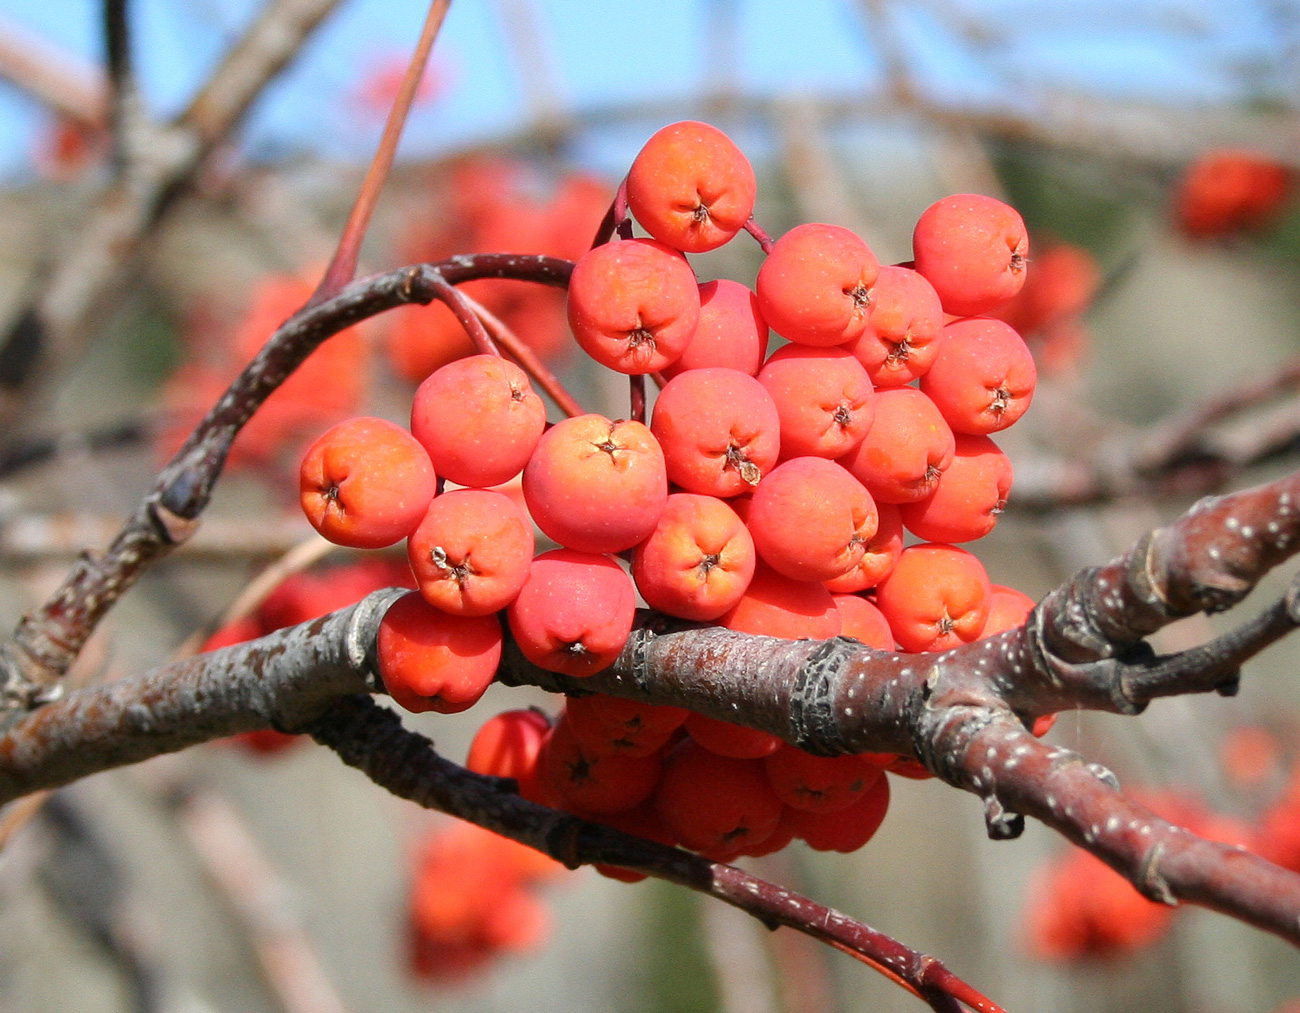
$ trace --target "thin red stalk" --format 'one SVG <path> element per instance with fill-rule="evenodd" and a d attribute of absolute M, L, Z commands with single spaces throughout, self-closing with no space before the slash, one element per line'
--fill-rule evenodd
<path fill-rule="evenodd" d="M 307 304 L 313 306 L 338 294 L 355 276 L 360 249 L 384 184 L 390 171 L 405 123 L 427 65 L 428 58 L 452 0 L 432 0 L 416 47 L 389 115 L 375 155 L 368 169 L 356 201 L 345 225 L 333 258 L 317 289 Z"/>
<path fill-rule="evenodd" d="M 774 242 L 769 234 L 759 225 L 755 219 L 751 216 L 746 222 L 744 226 L 745 230 L 758 241 L 761 248 L 765 254 L 770 254 L 774 244 Z"/>
<path fill-rule="evenodd" d="M 484 306 L 462 292 L 462 297 L 471 307 L 495 340 L 511 358 L 516 361 L 568 417 L 576 417 L 587 412 L 546 365 L 543 360 L 502 321 Z"/>
<path fill-rule="evenodd" d="M 644 424 L 646 419 L 646 387 L 644 374 L 631 374 L 629 378 L 630 406 L 630 416 L 632 420 Z"/>
<path fill-rule="evenodd" d="M 433 286 L 437 298 L 448 306 L 471 338 L 478 353 L 500 357 L 501 353 L 486 330 L 482 322 L 464 295 L 453 285 L 441 279 L 436 279 Z"/>

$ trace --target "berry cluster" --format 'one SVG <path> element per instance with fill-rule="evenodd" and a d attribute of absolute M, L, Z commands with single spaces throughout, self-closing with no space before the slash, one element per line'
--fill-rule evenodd
<path fill-rule="evenodd" d="M 504 622 L 526 658 L 545 669 L 583 678 L 612 664 L 631 631 L 638 598 L 666 615 L 789 639 L 850 636 L 878 649 L 922 652 L 948 649 L 1021 623 L 1033 603 L 1019 592 L 993 585 L 977 557 L 961 546 L 992 531 L 1011 489 L 1012 465 L 990 437 L 1018 421 L 1032 399 L 1037 372 L 1026 344 L 1008 323 L 988 315 L 1017 295 L 1025 279 L 1029 241 L 1018 213 L 991 197 L 959 194 L 936 202 L 916 222 L 913 264 L 882 267 L 864 240 L 839 225 L 805 224 L 771 242 L 752 221 L 755 175 L 735 143 L 711 125 L 685 121 L 656 132 L 634 161 L 611 216 L 619 239 L 595 245 L 573 267 L 566 310 L 574 338 L 590 358 L 618 372 L 662 381 L 649 423 L 584 414 L 547 426 L 544 407 L 521 368 L 492 354 L 462 356 L 431 372 L 415 393 L 409 430 L 379 419 L 356 418 L 333 427 L 308 450 L 301 467 L 300 502 L 317 531 L 341 545 L 375 549 L 405 539 L 418 590 L 391 608 L 378 635 L 381 676 L 394 699 L 411 710 L 461 711 L 479 699 L 499 667 Z M 796 836 L 819 848 L 855 850 L 875 832 L 889 802 L 885 769 L 917 775 L 917 764 L 886 754 L 825 758 L 808 755 L 765 733 L 679 710 L 589 694 L 571 698 L 555 724 L 531 711 L 499 716 L 485 726 L 469 766 L 516 779 L 528 796 L 720 859 L 777 850 Z M 728 279 L 699 283 L 686 255 L 716 249 L 744 229 L 756 234 L 767 253 L 752 290 Z M 522 473 L 523 507 L 494 488 Z M 534 555 L 534 527 L 560 547 Z M 768 355 L 769 327 L 789 342 Z M 634 239 L 627 210 L 650 235 Z M 905 530 L 922 541 L 904 548 Z"/>

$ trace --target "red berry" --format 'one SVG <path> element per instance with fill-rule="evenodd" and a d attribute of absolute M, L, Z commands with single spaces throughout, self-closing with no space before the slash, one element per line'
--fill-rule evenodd
<path fill-rule="evenodd" d="M 378 666 L 385 688 L 397 703 L 414 712 L 433 711 L 452 714 L 469 708 L 480 698 L 495 676 L 502 649 L 502 629 L 497 616 L 455 617 L 427 604 L 418 594 L 407 594 L 389 609 L 381 623 L 377 640 Z"/>
<path fill-rule="evenodd" d="M 1009 427 L 1021 417 L 1032 401 L 1037 375 L 1032 355 L 1019 335 L 1005 323 L 989 318 L 973 318 L 953 322 L 944 328 L 939 353 L 930 369 L 920 380 L 920 388 L 935 404 L 954 432 L 987 435 Z"/>
<path fill-rule="evenodd" d="M 700 311 L 695 333 L 681 357 L 661 370 L 664 376 L 671 379 L 685 370 L 714 367 L 734 369 L 752 376 L 757 374 L 767 354 L 769 328 L 761 313 L 755 293 L 739 283 L 724 278 L 699 284 Z"/>
<path fill-rule="evenodd" d="M 627 176 L 627 200 L 634 217 L 656 239 L 684 252 L 698 253 L 713 249 L 729 241 L 751 217 L 757 186 L 749 161 L 725 133 L 704 122 L 683 121 L 662 128 L 650 137 L 634 161 Z"/>
<path fill-rule="evenodd" d="M 635 591 L 629 577 L 611 557 L 561 549 L 543 553 L 534 560 L 524 586 L 507 611 L 510 630 L 525 657 L 542 668 L 575 676 L 588 676 L 610 665 L 619 655 L 631 629 L 636 609 Z"/>
<path fill-rule="evenodd" d="M 508 497 L 498 492 L 477 489 L 454 490 L 434 499 L 419 526 L 411 533 L 408 543 L 408 557 L 422 595 L 431 604 L 454 615 L 475 616 L 486 615 L 506 607 L 518 593 L 528 575 L 534 548 L 533 529 Z"/>
<path fill-rule="evenodd" d="M 634 421 L 611 421 L 603 416 L 592 414 L 563 420 L 545 432 L 523 473 L 523 494 L 532 517 L 547 536 L 569 548 L 588 553 L 620 552 L 635 545 L 652 533 L 667 500 L 667 480 L 663 452 L 648 427 Z"/>
<path fill-rule="evenodd" d="M 1022 218 L 1013 208 L 993 198 L 974 194 L 957 194 L 936 201 L 919 218 L 913 234 L 914 267 L 934 287 L 947 313 L 964 317 L 986 313 L 1012 298 L 1024 283 L 1030 244 Z"/>
<path fill-rule="evenodd" d="M 807 224 L 796 227 L 778 239 L 758 272 L 756 289 L 759 305 L 769 326 L 792 342 L 816 346 L 840 345 L 858 338 L 867 328 L 867 316 L 879 268 L 878 261 L 866 243 L 848 229 L 828 224 Z"/>
<path fill-rule="evenodd" d="M 423 447 L 403 428 L 383 419 L 362 417 L 347 420 L 332 427 L 309 447 L 300 466 L 299 485 L 301 506 L 310 523 L 325 538 L 342 546 L 373 549 L 392 545 L 409 534 L 421 520 L 436 490 L 436 474 Z"/>
<path fill-rule="evenodd" d="M 570 278 L 567 315 L 576 341 L 593 359 L 610 368 L 630 375 L 659 371 L 682 355 L 695 332 L 699 311 L 699 291 L 695 275 L 681 254 L 654 240 L 636 239 L 607 243 L 593 249 L 577 262 Z"/>
<path fill-rule="evenodd" d="M 411 432 L 426 449 L 438 475 L 462 486 L 485 487 L 507 482 L 522 470 L 541 436 L 545 425 L 545 406 L 530 384 L 527 375 L 514 363 L 492 355 L 475 355 L 447 364 L 428 377 L 415 392 L 411 418 Z"/>

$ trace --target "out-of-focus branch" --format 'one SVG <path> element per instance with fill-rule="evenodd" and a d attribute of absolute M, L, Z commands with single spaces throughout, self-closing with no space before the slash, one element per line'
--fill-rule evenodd
<path fill-rule="evenodd" d="M 1 20 L 0 25 L 0 76 L 83 128 L 97 129 L 105 125 L 107 87 L 100 69 L 82 63 L 33 36 L 8 20 Z"/>
<path fill-rule="evenodd" d="M 122 177 L 109 184 L 86 213 L 83 224 L 41 284 L 39 292 L 11 324 L 0 343 L 0 357 L 13 359 L 11 349 L 20 344 L 26 348 L 20 367 L 6 372 L 0 398 L 0 421 L 11 431 L 26 400 L 26 394 L 40 366 L 54 373 L 78 356 L 98 319 L 119 302 L 115 296 L 132 269 L 141 245 L 202 165 L 216 144 L 228 136 L 257 95 L 300 49 L 312 31 L 337 6 L 338 0 L 270 0 L 190 105 L 175 121 L 166 125 L 138 123 L 132 131 L 130 158 Z"/>
<path fill-rule="evenodd" d="M 19 566 L 39 561 L 72 560 L 84 553 L 86 545 L 102 545 L 109 541 L 122 529 L 122 518 L 91 514 L 69 514 L 53 515 L 24 513 L 0 521 L 0 566 Z M 260 517 L 255 525 L 241 519 L 220 517 L 209 519 L 193 537 L 178 548 L 176 559 L 194 562 L 241 563 L 283 555 L 312 535 L 311 527 L 298 515 Z"/>
<path fill-rule="evenodd" d="M 1104 442 L 1090 460 L 1038 461 L 1021 470 L 1008 510 L 1041 513 L 1057 509 L 1095 505 L 1128 496 L 1191 495 L 1215 492 L 1246 470 L 1296 453 L 1300 448 L 1300 400 L 1293 395 L 1300 380 L 1300 362 L 1291 362 L 1262 380 L 1250 380 L 1173 419 L 1130 437 Z M 1260 417 L 1252 417 L 1274 400 L 1283 402 Z"/>
<path fill-rule="evenodd" d="M 182 787 L 174 799 L 180 828 L 245 929 L 263 971 L 285 1013 L 344 1013 L 345 1007 L 312 944 L 292 914 L 292 904 L 286 904 L 286 886 L 229 803 L 214 792 Z"/>

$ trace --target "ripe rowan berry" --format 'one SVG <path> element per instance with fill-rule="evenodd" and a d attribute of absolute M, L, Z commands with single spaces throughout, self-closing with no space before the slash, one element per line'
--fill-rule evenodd
<path fill-rule="evenodd" d="M 955 450 L 954 434 L 932 400 L 921 391 L 910 387 L 884 388 L 876 394 L 876 416 L 871 428 L 857 447 L 838 461 L 867 488 L 873 499 L 879 503 L 899 504 L 922 499 L 934 490 L 940 475 L 950 466 Z"/>
<path fill-rule="evenodd" d="M 654 240 L 634 239 L 603 244 L 586 253 L 574 266 L 568 289 L 568 319 L 576 341 L 593 359 L 610 368 L 628 374 L 642 374 L 660 370 L 682 356 L 695 331 L 699 313 L 699 287 L 693 271 L 680 253 Z"/>
<path fill-rule="evenodd" d="M 646 756 L 632 756 L 594 750 L 578 739 L 567 716 L 562 714 L 543 745 L 540 757 L 540 771 L 564 807 L 581 813 L 597 815 L 622 812 L 632 809 L 649 797 L 659 782 L 661 759 L 658 751 Z"/>
<path fill-rule="evenodd" d="M 631 573 L 642 596 L 650 608 L 689 620 L 706 621 L 717 619 L 735 605 L 750 584 L 756 561 L 753 541 L 748 528 L 725 502 L 714 497 L 680 493 L 670 495 L 654 532 L 634 550 Z"/>
<path fill-rule="evenodd" d="M 408 541 L 408 558 L 423 598 L 432 605 L 455 615 L 474 616 L 487 615 L 504 608 L 515 598 L 528 575 L 534 548 L 533 529 L 508 497 L 498 492 L 479 489 L 452 490 L 434 499 Z"/>
<path fill-rule="evenodd" d="M 973 641 L 980 636 L 988 614 L 990 584 L 983 566 L 972 553 L 951 545 L 926 543 L 905 548 L 892 572 L 879 585 L 876 592 L 876 604 L 889 622 L 897 642 L 905 652 L 943 651 Z"/>
<path fill-rule="evenodd" d="M 523 472 L 523 493 L 529 511 L 539 528 L 549 537 L 564 546 L 587 553 L 619 552 L 638 544 L 654 530 L 667 498 L 667 480 L 663 452 L 647 426 L 634 421 L 612 421 L 600 415 L 590 414 L 562 420 L 544 434 Z"/>
<path fill-rule="evenodd" d="M 1019 335 L 1005 323 L 989 318 L 972 318 L 955 321 L 944 328 L 938 355 L 929 370 L 920 380 L 920 390 L 931 398 L 954 432 L 987 435 L 1009 427 L 1021 417 L 1032 401 L 1037 375 L 1032 355 Z"/>
<path fill-rule="evenodd" d="M 729 368 L 705 368 L 686 371 L 671 379 L 658 394 L 651 419 L 651 431 L 662 448 L 668 480 L 687 491 L 726 498 L 751 491 L 776 464 L 781 444 L 781 423 L 777 408 L 765 386 L 748 374 Z"/>
<path fill-rule="evenodd" d="M 523 655 L 539 667 L 575 676 L 588 676 L 608 666 L 617 658 L 629 634 L 635 614 L 636 598 L 632 581 L 611 557 L 562 549 L 541 553 L 532 563 L 526 582 L 506 612 L 510 630 Z"/>
<path fill-rule="evenodd" d="M 654 794 L 655 809 L 682 845 L 716 860 L 728 860 L 749 846 L 762 842 L 777 829 L 783 806 L 772 790 L 761 761 L 729 758 L 712 753 L 691 739 L 686 739 L 671 749 L 665 757 L 660 782 Z"/>
<path fill-rule="evenodd" d="M 902 522 L 909 531 L 926 541 L 957 543 L 978 539 L 992 531 L 1007 502 L 1013 478 L 1012 463 L 989 437 L 956 434 L 953 461 L 940 476 L 933 491 L 924 499 L 899 506 Z"/>
<path fill-rule="evenodd" d="M 937 294 L 923 276 L 909 268 L 885 265 L 880 268 L 868 313 L 865 333 L 844 347 L 861 362 L 875 387 L 901 386 L 911 382 L 926 372 L 938 352 L 938 338 L 943 325 L 943 310 Z"/>
<path fill-rule="evenodd" d="M 873 424 L 875 403 L 872 385 L 862 365 L 843 348 L 819 348 L 790 344 L 773 353 L 758 374 L 758 379 L 771 396 L 780 419 L 780 453 L 783 458 L 806 456 L 837 458 L 852 451 L 862 440 Z"/>
<path fill-rule="evenodd" d="M 719 625 L 741 632 L 791 639 L 827 639 L 840 634 L 841 618 L 829 591 L 821 583 L 790 580 L 759 561 L 750 584 L 737 604 L 717 621 Z"/>
<path fill-rule="evenodd" d="M 825 581 L 845 574 L 855 567 L 876 531 L 878 519 L 875 505 L 865 487 L 838 463 L 817 457 L 795 457 L 779 465 L 759 484 L 750 501 L 747 522 L 757 553 L 766 564 L 792 580 Z"/>
<path fill-rule="evenodd" d="M 684 252 L 697 253 L 713 249 L 729 241 L 751 217 L 757 186 L 749 161 L 726 134 L 709 124 L 695 121 L 683 121 L 665 126 L 650 137 L 634 160 L 627 177 L 627 201 L 634 217 L 654 238 Z"/>
<path fill-rule="evenodd" d="M 381 622 L 377 642 L 379 674 L 389 695 L 399 704 L 412 712 L 434 711 L 453 714 L 470 708 L 482 695 L 495 676 L 502 650 L 502 628 L 496 615 L 457 618 L 431 606 L 417 594 L 408 594 L 391 606 Z"/>
<path fill-rule="evenodd" d="M 424 446 L 437 474 L 452 482 L 468 487 L 486 487 L 504 483 L 519 473 L 531 455 L 545 427 L 545 406 L 530 384 L 527 375 L 516 364 L 492 355 L 474 355 L 449 363 L 428 376 L 414 394 L 411 416 L 411 434 Z"/>
<path fill-rule="evenodd" d="M 336 424 L 309 446 L 299 469 L 300 504 L 311 525 L 325 538 L 341 546 L 372 549 L 392 545 L 410 533 L 421 520 L 436 490 L 436 475 L 425 450 L 407 430 L 383 419 L 359 417 Z"/>
<path fill-rule="evenodd" d="M 699 284 L 700 310 L 695 333 L 680 358 L 664 367 L 661 373 L 669 379 L 688 369 L 719 367 L 734 369 L 752 376 L 757 374 L 766 357 L 769 339 L 769 328 L 759 308 L 756 294 L 741 283 L 725 279 L 718 279 Z"/>
<path fill-rule="evenodd" d="M 986 313 L 1012 298 L 1024 283 L 1030 244 L 1022 218 L 1013 208 L 993 198 L 975 194 L 956 194 L 937 201 L 922 213 L 913 232 L 914 267 L 935 289 L 946 313 L 962 317 Z"/>
<path fill-rule="evenodd" d="M 798 226 L 777 239 L 757 275 L 756 290 L 760 308 L 768 325 L 789 341 L 816 346 L 835 346 L 859 338 L 867 327 L 867 315 L 879 269 L 878 261 L 866 243 L 848 229 L 833 225 L 815 223 Z"/>

